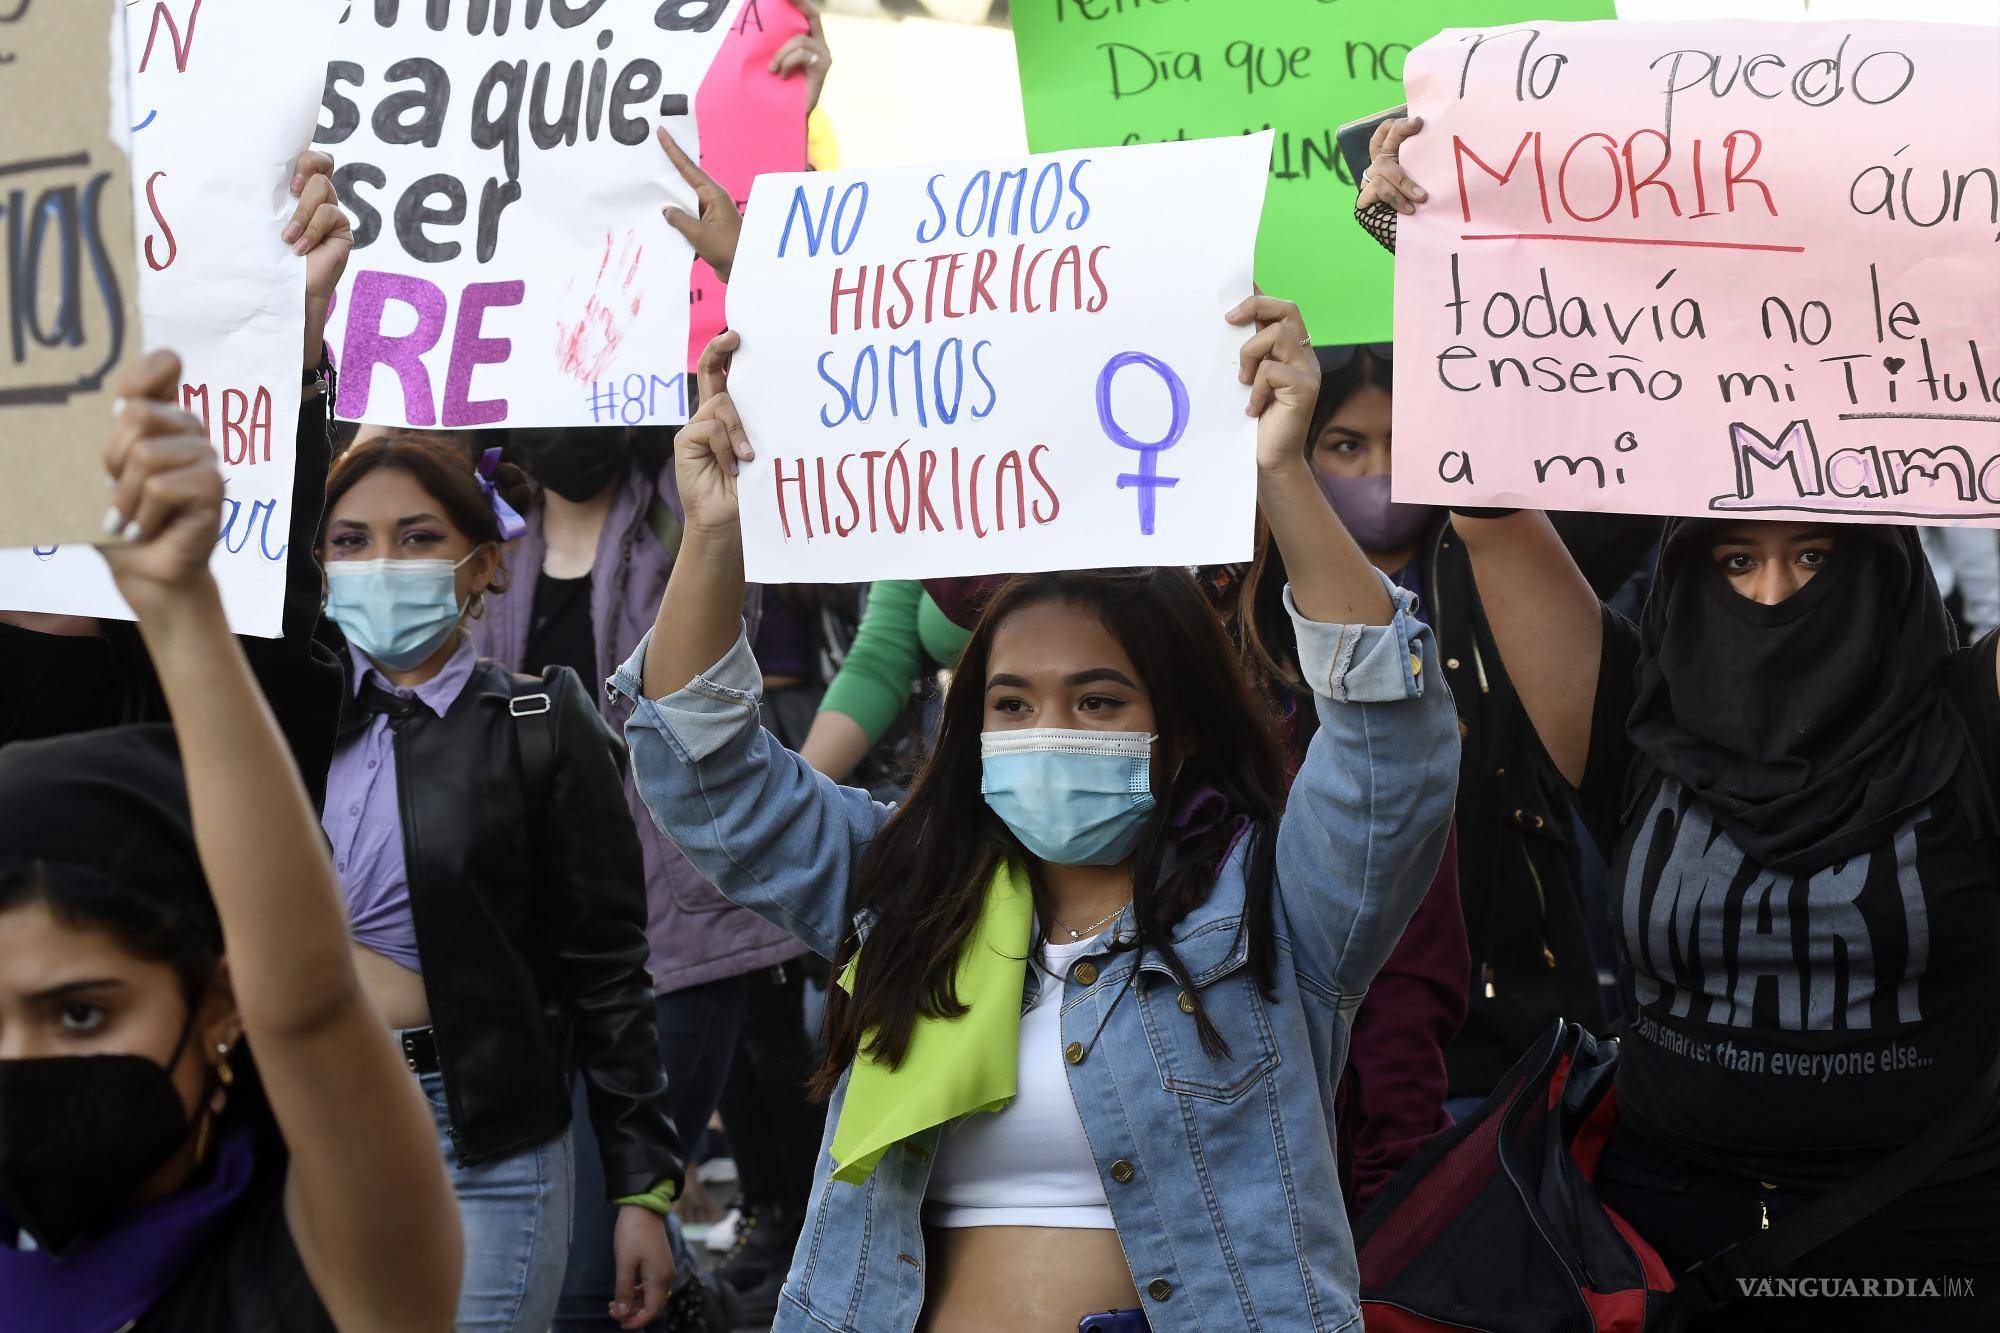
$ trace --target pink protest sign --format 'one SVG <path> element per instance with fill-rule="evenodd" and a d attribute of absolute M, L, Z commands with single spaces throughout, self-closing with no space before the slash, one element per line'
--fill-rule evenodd
<path fill-rule="evenodd" d="M 701 166 L 744 208 L 754 180 L 760 174 L 801 171 L 806 167 L 806 79 L 798 74 L 782 80 L 768 70 L 773 57 L 788 40 L 809 30 L 805 15 L 788 0 L 747 0 L 696 96 L 696 116 L 702 127 Z M 725 286 L 707 263 L 697 258 L 693 267 L 688 368 L 692 371 L 703 347 L 726 327 Z"/>
<path fill-rule="evenodd" d="M 1431 197 L 1399 230 L 1396 281 L 1396 498 L 1406 501 L 1708 516 L 1727 514 L 2000 525 L 2000 132 L 2000 28 L 1914 23 L 1593 23 L 1446 31 L 1409 56 L 1405 89 L 1426 127 L 1403 147 L 1402 162 Z"/>

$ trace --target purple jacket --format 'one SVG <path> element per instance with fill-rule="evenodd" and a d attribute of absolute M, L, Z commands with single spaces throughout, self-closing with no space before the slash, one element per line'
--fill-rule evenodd
<path fill-rule="evenodd" d="M 657 993 L 666 993 L 776 965 L 805 951 L 789 934 L 725 900 L 659 831 L 627 775 L 626 796 L 641 837 L 648 902 L 649 966 Z M 598 665 L 597 680 L 586 682 L 610 725 L 621 735 L 632 705 L 606 695 L 603 683 L 652 627 L 674 559 L 647 522 L 655 501 L 664 501 L 678 517 L 681 510 L 671 466 L 654 478 L 636 467 L 617 496 L 605 522 L 593 568 L 590 611 Z M 507 549 L 509 592 L 489 599 L 484 615 L 469 624 L 477 652 L 519 670 L 525 654 L 538 576 L 546 553 L 540 503 L 526 513 L 526 532 Z"/>

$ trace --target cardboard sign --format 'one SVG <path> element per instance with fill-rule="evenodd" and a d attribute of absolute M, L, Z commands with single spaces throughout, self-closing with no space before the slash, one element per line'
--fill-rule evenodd
<path fill-rule="evenodd" d="M 0 156 L 0 288 L 5 294 L 5 323 L 0 325 L 0 544 L 99 540 L 111 490 L 102 466 L 116 373 L 138 344 L 129 166 L 117 127 L 126 103 L 124 58 L 112 35 L 122 30 L 122 6 L 106 0 L 26 0 L 0 8 L 0 123 L 5 126 Z"/>
<path fill-rule="evenodd" d="M 797 75 L 781 79 L 769 71 L 769 63 L 788 40 L 809 30 L 804 14 L 788 0 L 747 0 L 700 88 L 696 101 L 697 118 L 703 126 L 700 165 L 743 209 L 747 204 L 753 180 L 761 174 L 804 171 L 806 164 L 806 78 Z M 694 261 L 687 366 L 692 371 L 707 343 L 726 327 L 726 286 L 704 260 Z"/>
<path fill-rule="evenodd" d="M 447 429 L 662 424 L 686 418 L 691 249 L 660 215 L 668 201 L 693 211 L 694 199 L 653 137 L 664 124 L 691 156 L 700 157 L 692 100 L 744 0 L 455 6 L 379 0 L 352 6 L 333 44 L 318 142 L 342 160 L 336 184 L 356 224 L 357 250 L 339 295 L 332 334 L 342 376 L 337 411 L 344 419 Z"/>
<path fill-rule="evenodd" d="M 1499 31 L 1445 33 L 1410 56 L 1409 93 L 1427 128 L 1405 146 L 1401 161 L 1432 197 L 1398 235 L 1395 488 L 1397 500 L 1620 512 L 2000 524 L 2000 80 L 2000 29 L 1864 22 L 1848 24 L 1537 24 Z"/>
<path fill-rule="evenodd" d="M 323 49 L 336 12 L 318 3 L 283 12 L 252 0 L 152 0 L 122 8 L 131 72 L 129 137 L 138 228 L 138 290 L 147 347 L 170 347 L 183 358 L 182 402 L 206 427 L 221 456 L 226 485 L 222 534 L 212 563 L 230 623 L 240 633 L 275 637 L 281 629 L 301 386 L 306 265 L 282 242 L 282 228 L 297 206 L 288 189 L 295 161 L 310 140 L 323 74 Z M 0 552 L 0 604 L 13 609 L 130 619 L 103 561 L 87 543 L 104 538 L 99 523 L 108 500 L 99 459 L 111 415 L 107 405 L 87 421 L 93 515 L 75 543 Z"/>
<path fill-rule="evenodd" d="M 1347 343 L 1387 339 L 1391 324 L 1392 258 L 1351 222 L 1358 189 L 1335 143 L 1338 127 L 1403 102 L 1404 61 L 1413 47 L 1450 25 L 1511 23 L 1518 20 L 1611 18 L 1613 0 L 1255 0 L 1149 0 L 1015 0 L 1012 15 L 1030 148 L 1040 151 L 1274 130 L 1269 196 L 1259 236 L 1256 278 L 1266 291 L 1298 301 L 1316 343 Z"/>
<path fill-rule="evenodd" d="M 1263 135 L 918 168 L 761 177 L 756 184 L 731 285 L 732 322 L 743 338 L 730 390 L 759 456 L 740 477 L 747 571 L 753 582 L 854 581 L 1088 567 L 1218 563 L 1248 559 L 1253 545 L 1255 427 L 1236 370 L 1247 332 L 1222 317 L 1251 292 L 1251 263 L 1270 139 Z"/>

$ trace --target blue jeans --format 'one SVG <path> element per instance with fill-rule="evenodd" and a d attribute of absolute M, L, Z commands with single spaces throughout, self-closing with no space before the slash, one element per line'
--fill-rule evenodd
<path fill-rule="evenodd" d="M 448 1136 L 449 1122 L 441 1075 L 430 1073 L 419 1076 L 438 1127 L 440 1143 L 459 1206 L 465 1243 L 465 1264 L 455 1325 L 457 1333 L 545 1333 L 554 1314 L 570 1247 L 574 1185 L 574 1150 L 571 1132 L 511 1157 L 469 1168 L 461 1164 Z"/>
<path fill-rule="evenodd" d="M 694 1170 L 701 1137 L 718 1104 L 742 1018 L 745 982 L 741 976 L 710 982 L 656 997 L 656 1019 L 668 1080 L 668 1100 L 690 1172 Z M 609 1202 L 580 1079 L 573 1082 L 573 1131 L 576 1139 L 577 1167 L 573 1237 L 555 1319 L 556 1333 L 599 1333 L 617 1328 L 608 1315 L 615 1279 L 612 1238 L 617 1208 Z"/>

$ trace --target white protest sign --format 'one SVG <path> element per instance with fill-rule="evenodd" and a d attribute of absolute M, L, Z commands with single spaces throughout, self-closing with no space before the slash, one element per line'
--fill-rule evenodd
<path fill-rule="evenodd" d="M 1221 563 L 1248 559 L 1253 548 L 1255 428 L 1237 372 L 1245 331 L 1223 317 L 1247 296 L 1270 147 L 1269 135 L 1057 153 L 955 165 L 761 176 L 754 188 L 730 288 L 731 322 L 743 338 L 729 384 L 757 456 L 740 480 L 747 572 L 753 582 L 853 581 L 1072 568 Z"/>
<path fill-rule="evenodd" d="M 1716 23 L 1536 23 L 1489 31 L 1448 31 L 1414 51 L 1405 66 L 1410 106 L 1426 126 L 1402 148 L 1402 163 L 1430 194 L 1427 205 L 1399 225 L 1397 273 L 1395 497 L 1412 502 L 1707 516 L 1822 517 L 1843 521 L 2000 525 L 2000 28 L 1909 23 Z"/>
<path fill-rule="evenodd" d="M 183 358 L 183 404 L 205 423 L 222 457 L 226 486 L 222 535 L 212 564 L 233 629 L 270 638 L 280 633 L 301 388 L 305 263 L 282 242 L 281 230 L 298 203 L 288 192 L 295 161 L 310 141 L 333 13 L 324 3 L 277 7 L 252 0 L 146 0 L 126 6 L 126 45 L 131 63 L 130 145 L 139 246 L 139 299 L 146 347 L 174 349 Z M 0 608 L 131 619 L 102 559 L 86 545 L 0 551 Z"/>
<path fill-rule="evenodd" d="M 444 5 L 432 0 L 356 0 L 334 39 L 317 142 L 341 161 L 335 181 L 356 226 L 357 250 L 339 293 L 330 333 L 341 373 L 337 412 L 343 419 L 446 429 L 661 424 L 685 420 L 691 248 L 660 216 L 668 200 L 695 212 L 697 205 L 653 136 L 660 124 L 698 161 L 693 99 L 743 0 L 572 0 Z"/>

